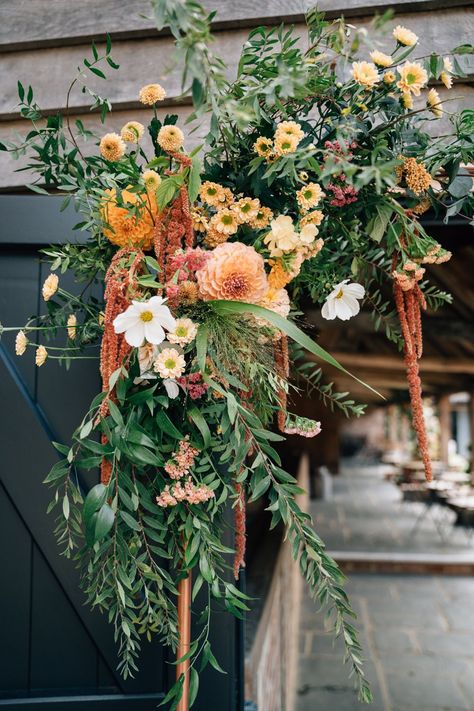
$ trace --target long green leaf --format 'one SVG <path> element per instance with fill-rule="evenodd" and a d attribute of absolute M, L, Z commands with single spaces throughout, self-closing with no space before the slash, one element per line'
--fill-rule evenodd
<path fill-rule="evenodd" d="M 343 367 L 336 359 L 309 337 L 291 321 L 274 312 L 257 305 L 234 301 L 222 300 L 208 302 L 216 312 L 222 315 L 229 314 L 235 314 L 250 313 L 266 320 L 280 330 L 297 343 L 317 357 L 348 375 L 383 399 L 383 396 L 376 390 Z"/>

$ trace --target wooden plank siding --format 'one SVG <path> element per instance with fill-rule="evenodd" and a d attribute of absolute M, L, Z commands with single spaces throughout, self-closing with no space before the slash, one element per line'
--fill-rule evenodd
<path fill-rule="evenodd" d="M 114 110 L 107 120 L 107 130 L 117 130 L 130 118 L 146 122 L 149 115 L 137 100 L 138 89 L 144 84 L 157 80 L 166 86 L 168 96 L 160 109 L 160 114 L 172 110 L 180 115 L 181 123 L 190 113 L 190 98 L 181 95 L 180 70 L 172 65 L 172 39 L 163 32 L 160 36 L 153 28 L 152 21 L 139 16 L 149 11 L 148 0 L 137 0 L 125 14 L 121 0 L 106 0 L 99 5 L 89 0 L 74 4 L 66 0 L 55 0 L 53 5 L 46 0 L 18 0 L 14 3 L 0 0 L 0 45 L 2 69 L 0 83 L 0 140 L 24 133 L 28 126 L 19 118 L 16 85 L 18 78 L 24 85 L 33 84 L 36 99 L 45 113 L 53 112 L 63 107 L 68 86 L 83 58 L 90 55 L 89 41 L 94 37 L 99 41 L 108 28 L 114 38 L 113 57 L 121 65 L 118 71 L 108 70 L 108 83 L 91 75 L 90 87 L 109 95 Z M 440 53 L 448 52 L 453 46 L 470 40 L 474 34 L 474 14 L 466 2 L 413 1 L 401 0 L 392 5 L 399 13 L 389 26 L 400 23 L 408 26 L 420 36 L 419 54 L 424 55 L 435 49 Z M 257 17 L 250 2 L 232 3 L 225 0 L 219 3 L 214 50 L 226 59 L 230 78 L 234 75 L 239 54 L 250 26 L 262 23 L 269 24 L 283 19 L 296 22 L 304 40 L 304 27 L 301 22 L 304 12 L 312 3 L 305 0 L 292 1 L 274 0 L 260 4 Z M 352 17 L 351 22 L 357 26 L 368 25 L 374 12 L 387 4 L 374 0 L 326 0 L 318 5 L 322 8 L 330 8 L 332 16 L 343 13 Z M 26 174 L 13 172 L 21 166 L 4 153 L 0 157 L 0 190 L 17 190 L 31 179 Z M 449 105 L 449 110 L 472 103 L 474 70 L 474 62 L 465 57 L 463 61 L 468 76 L 451 91 L 450 98 L 459 97 Z M 97 116 L 90 114 L 86 96 L 79 89 L 71 94 L 71 113 L 82 118 L 87 125 L 98 126 Z M 204 121 L 203 128 L 189 139 L 189 147 L 195 146 L 206 132 Z M 378 42 L 381 49 L 391 46 L 389 34 L 384 42 Z M 437 128 L 444 130 L 442 121 Z"/>

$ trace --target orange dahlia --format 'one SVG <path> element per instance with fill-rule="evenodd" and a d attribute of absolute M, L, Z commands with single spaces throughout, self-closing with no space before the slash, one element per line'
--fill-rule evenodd
<path fill-rule="evenodd" d="M 107 226 L 103 231 L 109 241 L 121 247 L 128 246 L 139 246 L 144 250 L 149 250 L 153 243 L 153 232 L 157 215 L 157 206 L 155 196 L 151 191 L 139 194 L 133 193 L 128 190 L 122 190 L 121 199 L 123 203 L 132 208 L 138 205 L 137 213 L 118 205 L 115 188 L 107 191 L 108 198 L 103 202 L 102 217 Z"/>
<path fill-rule="evenodd" d="M 254 248 L 239 242 L 227 242 L 216 247 L 212 252 L 204 267 L 196 272 L 201 297 L 205 300 L 227 299 L 252 303 L 260 303 L 267 291 L 268 285 L 262 256 L 258 254 Z"/>

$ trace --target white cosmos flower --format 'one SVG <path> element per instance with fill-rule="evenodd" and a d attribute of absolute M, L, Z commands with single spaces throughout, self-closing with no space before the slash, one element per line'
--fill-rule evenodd
<path fill-rule="evenodd" d="M 363 298 L 365 294 L 365 290 L 363 286 L 357 283 L 351 283 L 346 279 L 334 287 L 333 291 L 329 294 L 322 308 L 321 315 L 327 320 L 332 320 L 336 318 L 343 320 L 348 320 L 359 313 L 360 307 L 358 300 Z"/>
<path fill-rule="evenodd" d="M 160 296 L 153 296 L 147 301 L 132 301 L 132 305 L 127 308 L 126 311 L 118 315 L 113 322 L 114 329 L 116 333 L 125 333 L 125 339 L 129 345 L 136 347 L 140 347 L 144 341 L 156 345 L 161 343 L 165 338 L 165 333 L 164 328 L 171 330 L 175 328 L 176 322 L 169 309 L 164 303 L 166 301 Z"/>

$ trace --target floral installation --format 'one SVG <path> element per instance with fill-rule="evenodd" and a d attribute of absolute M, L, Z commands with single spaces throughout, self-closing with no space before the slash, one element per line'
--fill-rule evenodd
<path fill-rule="evenodd" d="M 273 521 L 286 527 L 295 559 L 315 601 L 327 606 L 336 636 L 341 636 L 361 700 L 370 700 L 352 609 L 341 587 L 343 576 L 294 499 L 301 491 L 293 476 L 284 470 L 274 444 L 287 435 L 324 437 L 324 424 L 290 413 L 287 398 L 292 387 L 305 387 L 331 406 L 358 417 L 365 409 L 325 382 L 322 368 L 305 358 L 305 352 L 336 368 L 345 369 L 296 325 L 300 305 L 312 301 L 326 320 L 356 318 L 362 307 L 404 352 L 415 427 L 428 478 L 431 474 L 417 365 L 422 351 L 421 312 L 451 298 L 428 284 L 426 266 L 447 261 L 451 255 L 427 233 L 419 217 L 429 209 L 450 216 L 472 214 L 472 181 L 463 166 L 472 160 L 473 113 L 467 110 L 451 115 L 431 82 L 440 81 L 448 90 L 463 71 L 457 56 L 473 51 L 464 44 L 449 54 L 410 61 L 419 39 L 407 28 L 397 26 L 382 52 L 341 20 L 329 22 L 316 10 L 307 13 L 308 48 L 303 48 L 294 31 L 281 28 L 255 28 L 244 46 L 235 80 L 229 84 L 222 61 L 209 50 L 209 17 L 197 2 L 152 0 L 158 28 L 172 27 L 178 57 L 185 60 L 183 91 L 192 90 L 195 120 L 210 112 L 211 128 L 203 150 L 186 151 L 188 140 L 173 114 L 158 120 L 156 106 L 166 98 L 165 88 L 155 82 L 137 89 L 137 98 L 151 112 L 148 125 L 131 120 L 118 133 L 89 131 L 79 119 L 71 126 L 68 104 L 63 116 L 44 116 L 31 90 L 19 85 L 20 113 L 34 125 L 22 143 L 1 144 L 1 149 L 28 156 L 38 179 L 29 187 L 39 193 L 63 192 L 65 210 L 72 201 L 82 217 L 77 229 L 89 233 L 85 241 L 42 250 L 52 269 L 42 288 L 47 312 L 16 329 L 15 351 L 21 357 L 33 347 L 38 368 L 53 358 L 67 365 L 78 358 L 98 357 L 103 386 L 74 435 L 72 445 L 55 444 L 61 458 L 45 479 L 56 490 L 51 508 L 58 511 L 56 534 L 63 553 L 82 562 L 84 590 L 89 604 L 108 614 L 119 649 L 119 669 L 125 677 L 137 670 L 141 638 L 155 635 L 173 649 L 179 648 L 177 597 L 183 583 L 193 584 L 193 597 L 205 591 L 198 634 L 178 663 L 178 678 L 164 702 L 176 710 L 184 694 L 191 705 L 198 691 L 198 671 L 209 664 L 221 672 L 208 641 L 214 603 L 239 617 L 251 602 L 234 581 L 245 562 L 245 503 L 264 496 Z M 74 82 L 83 82 L 105 124 L 111 103 L 87 87 L 88 74 L 105 78 L 104 68 L 116 69 L 108 36 L 103 54 L 94 46 Z M 222 544 L 225 511 L 233 510 L 235 534 L 233 551 Z M 428 136 L 429 122 L 449 118 L 452 131 L 438 140 Z M 61 276 L 69 268 L 81 286 L 80 297 L 63 289 Z M 85 492 L 79 473 L 100 468 L 100 483 Z M 380 296 L 383 282 L 394 291 L 394 306 Z M 103 300 L 90 295 L 90 285 L 103 285 Z M 150 136 L 154 155 L 146 155 L 145 135 Z M 64 333 L 62 347 L 47 339 Z"/>

